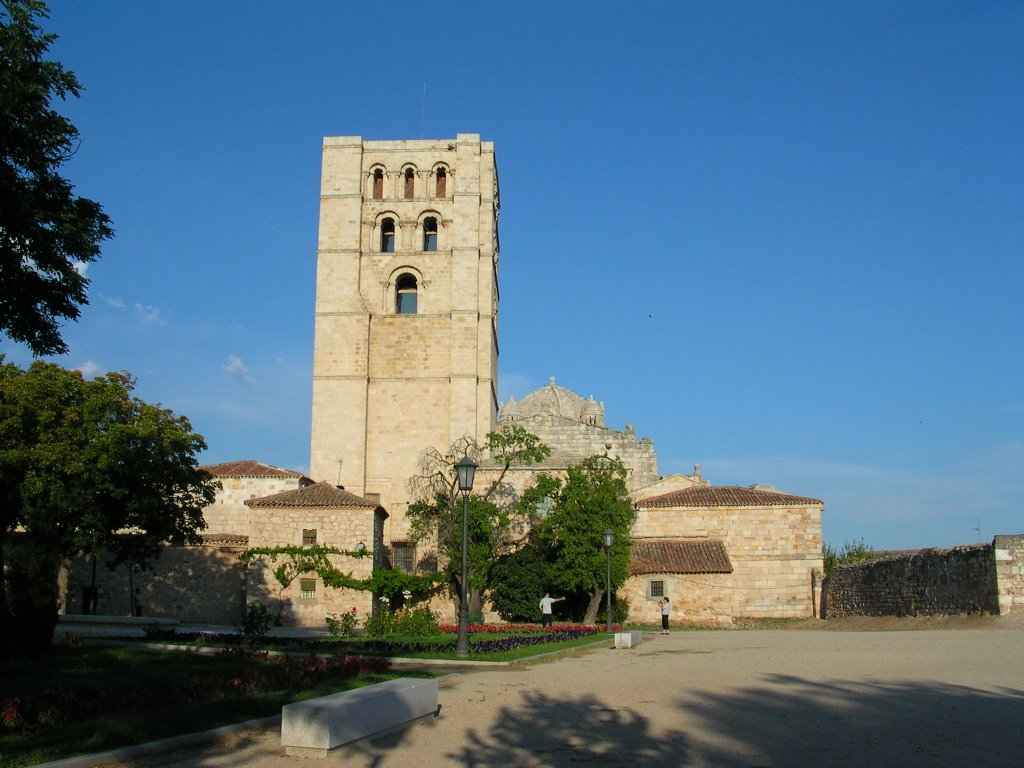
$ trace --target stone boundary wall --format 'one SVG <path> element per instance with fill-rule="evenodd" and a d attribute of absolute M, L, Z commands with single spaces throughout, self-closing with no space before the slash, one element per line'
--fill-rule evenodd
<path fill-rule="evenodd" d="M 1005 613 L 1014 608 L 1024 607 L 1024 535 L 1014 536 L 998 536 L 992 544 L 960 546 L 949 549 L 928 549 L 891 555 L 872 560 L 837 567 L 827 581 L 825 618 L 837 618 L 848 616 L 900 616 L 981 613 Z"/>
<path fill-rule="evenodd" d="M 128 616 L 132 614 L 133 590 L 135 615 L 146 617 L 172 617 L 188 623 L 238 624 L 245 615 L 247 571 L 246 565 L 237 558 L 245 547 L 203 545 L 197 546 L 166 547 L 146 570 L 135 569 L 130 573 L 125 564 L 111 570 L 106 564 L 110 555 L 102 554 L 96 558 L 96 568 L 91 557 L 73 561 L 69 571 L 63 612 L 73 614 L 92 613 L 113 616 Z M 85 588 L 96 589 L 94 606 L 86 606 Z"/>
<path fill-rule="evenodd" d="M 1024 610 L 1024 534 L 996 536 L 993 542 L 997 585 L 997 596 L 1000 615 L 1013 611 Z"/>

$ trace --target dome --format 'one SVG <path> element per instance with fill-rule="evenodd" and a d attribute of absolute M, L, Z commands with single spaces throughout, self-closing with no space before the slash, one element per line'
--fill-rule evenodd
<path fill-rule="evenodd" d="M 555 416 L 578 422 L 596 424 L 603 427 L 603 406 L 595 401 L 591 397 L 589 401 L 568 389 L 555 384 L 555 378 L 551 377 L 547 386 L 541 388 L 529 394 L 516 404 L 512 398 L 501 407 L 502 421 L 506 420 L 544 416 Z"/>

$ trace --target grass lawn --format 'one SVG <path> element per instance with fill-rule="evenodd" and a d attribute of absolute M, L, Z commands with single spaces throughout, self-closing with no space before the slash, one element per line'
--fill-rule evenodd
<path fill-rule="evenodd" d="M 0 661 L 0 766 L 25 766 L 185 734 L 279 713 L 285 703 L 381 682 L 399 675 L 387 671 L 387 663 L 358 660 L 271 659 L 236 653 L 201 655 L 139 648 L 79 647 L 56 646 L 48 654 Z"/>

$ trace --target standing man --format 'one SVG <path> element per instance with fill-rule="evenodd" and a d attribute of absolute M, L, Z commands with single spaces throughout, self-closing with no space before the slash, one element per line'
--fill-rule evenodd
<path fill-rule="evenodd" d="M 563 597 L 557 598 L 551 598 L 547 591 L 544 596 L 540 601 L 539 604 L 542 614 L 542 627 L 546 628 L 550 626 L 552 622 L 552 608 L 554 603 L 567 599 Z"/>

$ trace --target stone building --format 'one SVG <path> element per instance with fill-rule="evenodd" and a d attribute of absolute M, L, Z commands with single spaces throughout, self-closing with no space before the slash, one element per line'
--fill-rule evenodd
<path fill-rule="evenodd" d="M 314 323 L 310 476 L 246 460 L 207 467 L 223 484 L 216 501 L 204 513 L 208 527 L 205 546 L 173 554 L 175 582 L 189 585 L 193 601 L 160 590 L 157 570 L 139 598 L 156 615 L 175 615 L 185 620 L 236 620 L 247 601 L 280 602 L 286 622 L 322 625 L 325 612 L 369 607 L 369 595 L 337 594 L 315 578 L 302 577 L 282 591 L 264 564 L 239 569 L 237 553 L 246 547 L 319 544 L 348 549 L 364 545 L 373 557 L 339 558 L 338 566 L 366 576 L 375 562 L 410 570 L 437 560 L 411 540 L 405 513 L 411 500 L 409 484 L 427 447 L 442 451 L 465 437 L 480 443 L 498 426 L 521 425 L 553 449 L 541 465 L 513 470 L 505 480 L 521 491 L 541 472 L 555 475 L 593 455 L 620 458 L 627 470 L 627 485 L 638 506 L 634 560 L 627 588 L 636 614 L 648 618 L 658 588 L 677 601 L 677 615 L 721 622 L 732 616 L 810 615 L 810 571 L 821 557 L 821 502 L 768 491 L 712 488 L 700 474 L 660 476 L 652 440 L 637 436 L 631 424 L 620 430 L 606 426 L 604 404 L 550 382 L 518 401 L 511 398 L 498 410 L 498 178 L 493 144 L 473 133 L 443 140 L 365 141 L 360 137 L 326 137 L 323 144 Z M 140 587 L 132 573 L 110 577 L 130 591 Z M 218 608 L 200 609 L 202 595 L 217 595 Z M 496 471 L 483 460 L 477 487 Z M 204 558 L 214 566 L 203 573 Z"/>
<path fill-rule="evenodd" d="M 555 384 L 555 377 L 550 377 L 548 385 L 529 394 L 519 401 L 511 398 L 501 406 L 498 419 L 500 425 L 517 425 L 536 435 L 551 448 L 551 454 L 545 462 L 530 469 L 531 475 L 539 471 L 562 470 L 595 455 L 606 455 L 620 459 L 627 468 L 627 486 L 632 491 L 659 480 L 657 461 L 652 441 L 646 437 L 638 439 L 632 426 L 628 425 L 621 431 L 606 427 L 604 403 L 595 401 L 592 395 L 586 399 L 566 388 Z"/>
<path fill-rule="evenodd" d="M 443 449 L 466 435 L 481 441 L 496 423 L 498 340 L 498 179 L 492 142 L 482 142 L 478 134 L 460 134 L 448 140 L 364 141 L 359 137 L 327 137 L 323 145 L 316 289 L 310 476 L 344 487 L 358 496 L 377 499 L 389 513 L 387 540 L 404 540 L 408 532 L 404 511 L 409 503 L 407 481 L 416 472 L 421 452 L 429 446 Z"/>
<path fill-rule="evenodd" d="M 671 492 L 637 499 L 629 577 L 621 592 L 629 598 L 633 617 L 656 621 L 662 596 L 669 596 L 675 618 L 697 622 L 726 624 L 738 617 L 793 618 L 815 616 L 822 565 L 821 500 L 785 494 L 775 489 L 695 485 Z"/>

